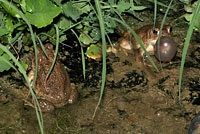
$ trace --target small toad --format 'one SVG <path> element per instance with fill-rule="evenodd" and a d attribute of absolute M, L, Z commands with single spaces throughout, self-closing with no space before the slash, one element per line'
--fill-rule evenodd
<path fill-rule="evenodd" d="M 51 73 L 48 79 L 46 81 L 46 77 L 54 58 L 54 54 L 55 52 L 52 44 L 48 44 L 44 45 L 48 58 L 45 55 L 41 48 L 42 47 L 37 47 L 38 59 L 38 71 L 36 83 L 34 87 L 33 88 L 35 93 L 37 97 L 42 111 L 46 112 L 54 110 L 54 107 L 61 107 L 67 104 L 71 104 L 75 102 L 77 100 L 78 94 L 75 88 L 72 88 L 71 84 L 70 83 L 70 79 L 68 74 L 63 65 L 57 60 Z M 35 64 L 35 57 L 33 57 L 32 60 L 32 69 L 29 73 L 28 76 L 30 83 L 33 83 L 35 70 L 36 69 Z"/>
<path fill-rule="evenodd" d="M 152 25 L 147 25 L 135 30 L 136 33 L 139 37 L 148 53 L 151 55 L 154 55 L 154 46 L 158 38 L 160 30 L 160 28 L 159 26 L 155 26 L 155 27 Z M 145 52 L 144 51 L 139 44 L 133 35 L 130 30 L 128 30 L 124 32 L 122 36 L 119 40 L 120 49 L 121 48 L 124 52 L 125 50 L 126 55 L 128 55 L 128 53 L 133 51 L 133 49 L 136 53 L 136 61 L 143 61 L 143 57 Z M 162 32 L 161 36 L 171 36 L 171 28 L 169 25 L 165 25 L 162 30 Z"/>

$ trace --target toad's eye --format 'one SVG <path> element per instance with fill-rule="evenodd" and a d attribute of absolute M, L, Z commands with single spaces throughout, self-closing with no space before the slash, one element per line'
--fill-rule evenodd
<path fill-rule="evenodd" d="M 165 26 L 165 31 L 166 29 L 167 33 L 171 33 L 172 31 L 172 27 L 170 25 L 166 25 L 168 26 Z"/>
<path fill-rule="evenodd" d="M 172 27 L 169 28 L 169 33 L 173 32 L 172 31 Z"/>
<path fill-rule="evenodd" d="M 152 33 L 155 35 L 159 34 L 157 33 L 159 32 L 155 29 L 152 29 Z"/>

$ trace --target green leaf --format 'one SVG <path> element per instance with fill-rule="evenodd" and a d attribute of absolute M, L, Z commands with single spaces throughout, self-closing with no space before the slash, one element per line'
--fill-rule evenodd
<path fill-rule="evenodd" d="M 15 28 L 16 28 L 22 24 L 19 22 L 15 24 L 13 23 L 15 23 L 13 19 L 11 17 L 7 17 L 5 23 L 5 28 L 7 29 L 8 33 L 12 34 Z"/>
<path fill-rule="evenodd" d="M 59 22 L 57 23 L 59 24 L 57 24 L 60 29 L 66 29 L 72 25 L 73 24 L 72 21 L 65 17 L 61 17 Z"/>
<path fill-rule="evenodd" d="M 20 0 L 12 0 L 16 3 L 20 3 L 22 1 Z"/>
<path fill-rule="evenodd" d="M 117 9 L 117 10 L 120 14 L 130 8 L 130 3 L 123 1 L 125 0 L 121 0 L 118 2 Z"/>
<path fill-rule="evenodd" d="M 197 14 L 197 19 L 196 19 L 194 24 L 194 28 L 200 30 L 200 23 L 199 18 L 200 20 L 200 14 Z M 185 19 L 191 23 L 191 22 L 193 15 L 194 14 L 186 14 L 185 17 Z"/>
<path fill-rule="evenodd" d="M 24 70 L 27 70 L 28 66 L 25 62 L 22 62 L 20 63 Z M 19 70 L 21 73 L 22 69 L 21 71 L 19 67 Z"/>
<path fill-rule="evenodd" d="M 92 39 L 91 38 L 88 34 L 84 33 L 82 33 L 79 38 L 80 42 L 82 42 L 82 43 L 87 45 L 91 43 L 92 43 Z"/>
<path fill-rule="evenodd" d="M 193 14 L 185 14 L 185 16 L 184 16 L 186 20 L 190 22 L 192 19 Z"/>
<path fill-rule="evenodd" d="M 65 35 L 61 35 L 59 40 L 60 42 L 60 43 L 66 40 L 67 40 L 67 36 Z"/>
<path fill-rule="evenodd" d="M 0 36 L 6 35 L 8 32 L 7 28 L 3 27 L 1 27 L 0 30 Z"/>
<path fill-rule="evenodd" d="M 71 17 L 74 21 L 77 21 L 78 17 L 79 19 L 81 14 L 82 14 L 81 10 L 72 4 L 72 2 L 68 2 L 63 6 L 63 10 L 65 14 L 67 17 Z"/>
<path fill-rule="evenodd" d="M 114 5 L 115 3 L 115 1 L 113 0 L 108 0 L 108 2 L 110 5 Z"/>
<path fill-rule="evenodd" d="M 31 12 L 32 12 L 32 10 L 30 6 L 26 4 L 26 0 L 22 0 L 20 4 L 22 9 L 24 13 Z"/>
<path fill-rule="evenodd" d="M 87 1 L 83 2 L 78 2 L 73 5 L 75 6 L 79 9 L 80 9 L 82 13 L 87 13 L 92 10 L 92 8 L 88 3 Z"/>
<path fill-rule="evenodd" d="M 189 13 L 191 13 L 195 10 L 194 9 L 189 3 L 188 5 L 184 5 L 184 10 Z"/>
<path fill-rule="evenodd" d="M 195 21 L 195 25 L 194 23 L 195 28 L 197 28 L 200 32 L 200 20 L 199 22 L 200 18 L 200 14 L 197 14 L 197 19 Z"/>
<path fill-rule="evenodd" d="M 17 18 L 21 18 L 21 17 L 16 11 L 6 4 L 1 2 L 0 4 L 1 4 L 5 11 L 11 15 L 12 16 Z M 18 7 L 14 4 L 10 2 L 10 4 L 17 8 Z"/>
<path fill-rule="evenodd" d="M 53 36 L 54 36 L 56 32 L 55 30 L 56 29 L 52 27 L 47 33 L 48 35 Z"/>
<path fill-rule="evenodd" d="M 95 43 L 100 40 L 101 36 L 100 30 L 96 28 L 94 28 L 90 34 L 94 42 L 92 43 Z"/>
<path fill-rule="evenodd" d="M 89 48 L 88 46 L 86 53 L 85 54 L 90 57 L 94 57 L 100 55 L 101 55 L 101 49 L 96 45 L 92 44 L 92 46 L 91 44 Z"/>
<path fill-rule="evenodd" d="M 5 53 L 1 56 L 8 60 L 12 59 L 9 57 L 10 56 Z"/>
<path fill-rule="evenodd" d="M 0 50 L 0 55 L 1 57 L 4 53 L 4 52 L 1 48 Z M 9 49 L 9 45 L 8 45 L 4 47 L 8 48 L 6 49 Z"/>
<path fill-rule="evenodd" d="M 62 1 L 63 0 L 52 0 L 58 5 L 60 5 Z"/>
<path fill-rule="evenodd" d="M 0 50 L 0 57 L 2 55 L 4 51 L 1 49 Z"/>
<path fill-rule="evenodd" d="M 130 10 L 137 10 L 138 11 L 146 9 L 148 7 L 142 6 L 132 6 L 134 7 Z"/>
<path fill-rule="evenodd" d="M 2 54 L 4 55 L 0 56 L 0 72 L 2 72 L 6 70 L 9 70 L 11 68 L 12 64 L 9 62 L 10 58 L 7 54 Z"/>
<path fill-rule="evenodd" d="M 114 27 L 115 29 L 117 25 L 116 25 L 115 21 L 114 21 L 111 19 L 105 19 L 105 24 L 106 28 L 105 26 L 106 29 L 105 29 L 107 33 L 114 33 Z"/>
<path fill-rule="evenodd" d="M 78 29 L 82 29 L 83 27 L 83 25 L 81 24 L 78 25 L 74 28 Z"/>
<path fill-rule="evenodd" d="M 51 1 L 47 0 L 26 0 L 26 6 L 27 13 L 26 11 L 25 15 L 31 24 L 32 24 L 37 27 L 40 28 L 44 27 L 52 23 L 53 19 L 54 18 L 58 15 L 60 14 L 61 10 L 61 8 L 56 6 L 57 5 L 54 5 Z M 27 10 L 28 9 L 30 8 L 31 10 Z M 28 6 L 29 8 L 27 8 Z"/>
<path fill-rule="evenodd" d="M 83 28 L 83 32 L 87 34 L 88 34 L 91 29 L 92 28 L 86 26 Z"/>
<path fill-rule="evenodd" d="M 30 50 L 28 46 L 24 46 L 24 50 L 28 52 Z"/>

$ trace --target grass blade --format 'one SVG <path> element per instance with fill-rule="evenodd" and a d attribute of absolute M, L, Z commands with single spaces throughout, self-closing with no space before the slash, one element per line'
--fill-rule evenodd
<path fill-rule="evenodd" d="M 101 34 L 102 40 L 103 56 L 103 61 L 102 76 L 102 81 L 101 88 L 100 97 L 98 103 L 96 107 L 92 118 L 94 119 L 96 112 L 101 102 L 103 94 L 105 84 L 106 76 L 106 48 L 107 50 L 106 46 L 105 31 L 104 22 L 101 10 L 101 6 L 99 0 L 95 0 L 95 5 L 97 10 L 98 16 L 100 27 Z"/>
<path fill-rule="evenodd" d="M 194 27 L 195 22 L 198 16 L 199 13 L 200 15 L 200 0 L 198 0 L 196 7 L 194 11 L 194 13 L 192 19 L 190 23 L 190 25 L 187 32 L 186 39 L 184 45 L 182 57 L 181 62 L 180 72 L 179 79 L 179 102 L 181 102 L 181 85 L 183 72 L 185 61 L 186 56 L 189 45 L 189 44 L 192 34 Z"/>
<path fill-rule="evenodd" d="M 53 61 L 50 68 L 45 80 L 45 84 L 50 75 L 53 69 L 56 62 L 58 52 L 59 44 L 59 30 L 57 25 L 55 23 L 54 25 L 56 29 L 56 48 Z"/>

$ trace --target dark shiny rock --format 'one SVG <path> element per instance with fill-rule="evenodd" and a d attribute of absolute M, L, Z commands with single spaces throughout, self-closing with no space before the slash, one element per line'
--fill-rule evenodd
<path fill-rule="evenodd" d="M 200 113 L 197 115 L 196 116 L 192 121 L 189 127 L 188 134 L 200 134 Z"/>

